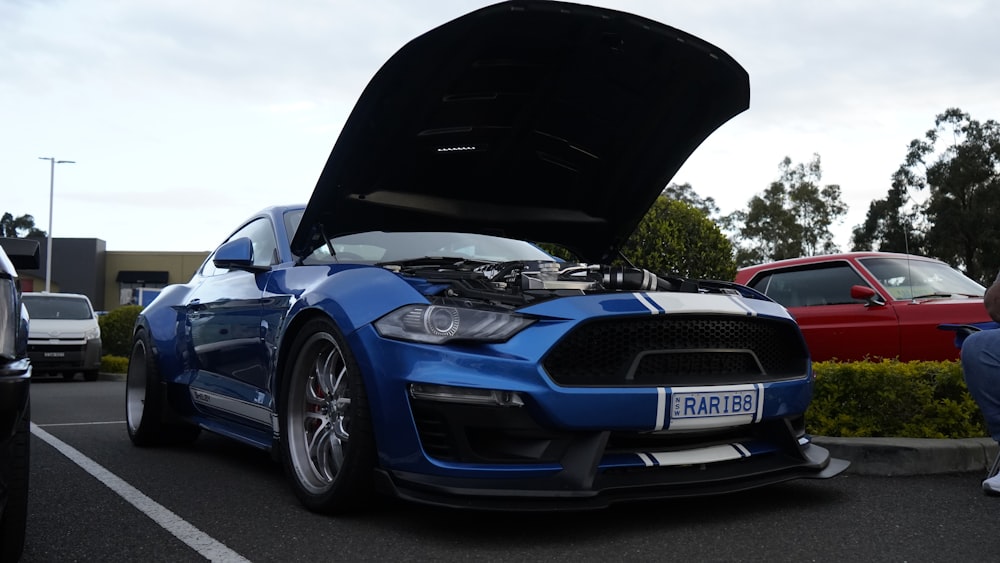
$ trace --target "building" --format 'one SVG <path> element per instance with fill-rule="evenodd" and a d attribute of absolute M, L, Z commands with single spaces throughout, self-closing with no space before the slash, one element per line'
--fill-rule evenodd
<path fill-rule="evenodd" d="M 160 288 L 170 284 L 187 282 L 208 256 L 208 251 L 186 252 L 106 251 L 106 241 L 93 238 L 52 238 L 52 278 L 49 289 L 53 292 L 76 293 L 87 295 L 96 310 L 106 311 L 131 302 L 134 288 Z M 46 279 L 47 240 L 40 237 L 40 269 L 19 271 L 23 291 L 44 291 Z"/>

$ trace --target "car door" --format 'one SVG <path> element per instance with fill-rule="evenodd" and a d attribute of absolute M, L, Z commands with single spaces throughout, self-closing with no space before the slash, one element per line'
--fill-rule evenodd
<path fill-rule="evenodd" d="M 218 248 L 203 267 L 201 283 L 191 293 L 185 309 L 187 329 L 197 372 L 191 384 L 195 402 L 201 406 L 224 411 L 264 424 L 269 424 L 269 352 L 263 338 L 264 324 L 263 291 L 270 273 L 267 269 L 275 260 L 275 235 L 269 218 L 261 217 L 249 223 L 227 239 L 227 243 L 243 239 L 251 245 L 254 271 L 234 268 L 227 269 L 218 267 L 213 263 L 218 253 Z"/>
<path fill-rule="evenodd" d="M 900 351 L 899 322 L 892 305 L 871 303 L 851 297 L 851 286 L 856 285 L 871 286 L 847 261 L 828 261 L 782 269 L 767 270 L 757 274 L 748 285 L 767 295 L 787 308 L 801 328 L 814 361 L 838 360 L 847 361 L 861 360 L 866 357 L 896 357 Z"/>

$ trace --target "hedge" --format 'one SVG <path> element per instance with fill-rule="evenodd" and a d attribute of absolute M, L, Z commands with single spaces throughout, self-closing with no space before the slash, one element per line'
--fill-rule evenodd
<path fill-rule="evenodd" d="M 101 359 L 101 365 L 100 370 L 102 373 L 121 374 L 127 373 L 128 362 L 128 358 L 114 355 L 104 355 Z"/>
<path fill-rule="evenodd" d="M 988 436 L 984 420 L 977 405 L 968 393 L 959 361 L 923 361 L 901 362 L 894 360 L 856 362 L 815 362 L 814 369 L 816 376 L 813 400 L 806 414 L 807 429 L 811 434 L 829 436 L 854 437 L 968 438 Z"/>
<path fill-rule="evenodd" d="M 101 331 L 103 354 L 125 357 L 129 356 L 132 343 L 132 333 L 136 319 L 142 310 L 142 306 L 134 305 L 126 305 L 114 309 L 98 318 Z"/>

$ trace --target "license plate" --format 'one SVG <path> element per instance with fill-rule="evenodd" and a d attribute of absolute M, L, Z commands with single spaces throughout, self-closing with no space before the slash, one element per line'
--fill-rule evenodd
<path fill-rule="evenodd" d="M 672 393 L 669 428 L 707 428 L 731 426 L 749 423 L 759 419 L 758 414 L 762 406 L 762 389 L 756 385 L 742 385 L 712 390 L 701 388 L 696 391 L 676 391 Z"/>
<path fill-rule="evenodd" d="M 50 358 L 58 358 L 65 357 L 65 353 L 63 352 L 45 352 L 43 357 Z"/>

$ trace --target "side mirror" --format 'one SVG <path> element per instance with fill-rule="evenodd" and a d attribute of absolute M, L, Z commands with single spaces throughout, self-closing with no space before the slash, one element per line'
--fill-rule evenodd
<path fill-rule="evenodd" d="M 861 300 L 865 300 L 865 307 L 876 306 L 884 306 L 886 302 L 883 297 L 870 287 L 861 285 L 853 285 L 850 289 L 850 295 L 852 299 Z"/>
<path fill-rule="evenodd" d="M 0 244 L 12 264 L 16 270 L 38 270 L 40 261 L 39 252 L 39 242 L 33 239 L 4 237 L 0 239 Z"/>
<path fill-rule="evenodd" d="M 269 269 L 267 267 L 254 266 L 253 245 L 250 239 L 246 237 L 242 237 L 226 242 L 217 249 L 213 258 L 213 263 L 217 268 L 224 269 L 233 269 L 249 271 L 261 271 Z"/>

